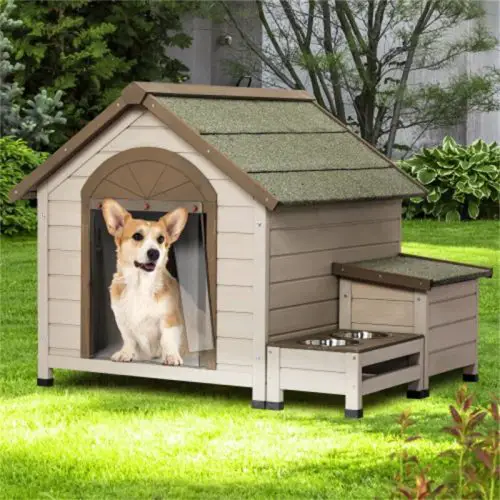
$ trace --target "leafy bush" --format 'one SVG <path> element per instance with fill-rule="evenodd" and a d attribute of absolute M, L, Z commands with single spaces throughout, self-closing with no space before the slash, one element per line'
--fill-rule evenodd
<path fill-rule="evenodd" d="M 405 214 L 408 219 L 419 217 L 430 217 L 452 221 L 457 221 L 468 218 L 476 219 L 480 216 L 491 216 L 498 213 L 498 208 L 500 184 L 500 146 L 495 142 L 488 144 L 481 140 L 477 140 L 467 147 L 458 145 L 451 137 L 445 137 L 441 146 L 431 149 L 424 149 L 409 160 L 400 162 L 400 167 L 427 187 L 428 193 L 425 198 L 412 198 L 405 208 Z"/>
<path fill-rule="evenodd" d="M 430 465 L 422 466 L 417 456 L 410 456 L 406 444 L 399 453 L 395 454 L 399 462 L 399 469 L 394 478 L 395 486 L 393 497 L 419 500 L 427 498 L 449 498 L 458 499 L 469 498 L 491 500 L 498 498 L 500 470 L 498 460 L 500 453 L 500 416 L 496 398 L 485 408 L 476 408 L 472 406 L 473 396 L 468 393 L 465 385 L 456 392 L 456 406 L 450 404 L 451 426 L 443 427 L 442 431 L 452 436 L 454 440 L 454 446 L 440 455 L 451 460 L 448 476 L 442 484 L 434 488 L 430 476 L 432 469 Z M 406 431 L 414 422 L 410 417 L 410 412 L 406 410 L 397 419 L 401 430 L 401 437 L 405 444 L 420 438 L 420 436 L 407 436 Z"/>
<path fill-rule="evenodd" d="M 47 153 L 39 153 L 31 149 L 23 140 L 10 137 L 2 137 L 0 140 L 0 231 L 4 234 L 11 235 L 23 232 L 30 232 L 35 230 L 36 226 L 36 211 L 25 199 L 14 203 L 8 202 L 8 195 L 10 190 L 47 157 Z"/>

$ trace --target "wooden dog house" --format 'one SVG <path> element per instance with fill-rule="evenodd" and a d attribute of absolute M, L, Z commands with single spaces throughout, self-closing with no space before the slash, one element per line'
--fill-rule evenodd
<path fill-rule="evenodd" d="M 38 197 L 38 327 L 39 343 L 38 384 L 51 385 L 53 368 L 250 387 L 254 407 L 265 407 L 267 384 L 267 344 L 332 331 L 339 326 L 339 285 L 331 270 L 332 262 L 344 263 L 393 257 L 400 253 L 401 199 L 422 194 L 424 188 L 316 104 L 312 96 L 302 91 L 132 82 L 112 104 L 11 191 L 11 199 Z M 104 197 L 113 197 L 130 210 L 150 219 L 181 205 L 189 209 L 198 239 L 184 244 L 191 261 L 183 257 L 175 260 L 181 286 L 198 280 L 198 305 L 211 339 L 204 338 L 189 366 L 173 367 L 144 362 L 112 363 L 106 348 L 116 335 L 105 298 L 113 262 L 103 256 L 107 243 L 101 238 L 99 205 Z"/>

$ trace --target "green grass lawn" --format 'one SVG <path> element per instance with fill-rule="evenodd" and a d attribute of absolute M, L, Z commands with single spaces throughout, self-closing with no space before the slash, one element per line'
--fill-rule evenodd
<path fill-rule="evenodd" d="M 400 448 L 395 419 L 403 409 L 410 407 L 416 421 L 413 431 L 423 437 L 409 446 L 425 462 L 434 461 L 431 477 L 440 480 L 450 468 L 446 458 L 434 459 L 438 454 L 449 447 L 450 439 L 439 430 L 447 423 L 448 406 L 462 381 L 459 371 L 431 378 L 431 398 L 419 401 L 406 400 L 404 387 L 365 397 L 365 418 L 358 421 L 344 420 L 343 415 L 343 398 L 287 392 L 285 412 L 250 410 L 251 390 L 96 375 L 57 370 L 55 374 L 56 385 L 49 389 L 36 387 L 36 241 L 32 237 L 1 240 L 0 433 L 0 497 L 9 499 L 68 498 L 122 499 L 145 498 L 282 498 L 287 497 L 357 499 L 387 496 L 397 464 L 389 455 Z M 404 252 L 496 267 L 494 279 L 481 281 L 479 362 L 481 379 L 479 384 L 470 384 L 481 403 L 486 403 L 492 393 L 498 394 L 499 314 L 499 226 L 497 222 L 448 224 L 432 222 L 411 222 L 404 225 Z"/>

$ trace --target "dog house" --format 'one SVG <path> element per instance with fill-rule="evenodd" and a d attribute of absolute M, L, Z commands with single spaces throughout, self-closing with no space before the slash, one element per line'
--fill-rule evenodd
<path fill-rule="evenodd" d="M 293 389 L 345 394 L 356 406 L 348 409 L 360 416 L 360 395 L 407 382 L 417 391 L 422 390 L 425 331 L 388 332 L 385 341 L 355 340 L 330 347 L 324 341 L 319 351 L 305 342 L 335 332 L 350 305 L 339 299 L 339 278 L 331 273 L 332 263 L 351 263 L 396 257 L 400 252 L 401 200 L 424 192 L 421 186 L 316 104 L 313 97 L 302 91 L 132 82 L 111 105 L 12 190 L 11 199 L 38 197 L 38 385 L 52 385 L 53 368 L 247 387 L 252 388 L 253 407 L 281 407 L 283 390 Z M 108 288 L 115 265 L 111 237 L 105 232 L 100 208 L 103 198 L 114 198 L 135 216 L 152 220 L 180 205 L 189 209 L 189 222 L 169 261 L 170 271 L 179 281 L 190 351 L 183 367 L 165 366 L 155 362 L 112 362 L 109 357 L 120 337 L 109 308 Z M 354 392 L 343 387 L 352 377 L 359 381 Z M 368 324 L 378 324 L 376 307 Z M 384 362 L 392 358 L 400 361 L 398 367 Z M 349 355 L 357 357 L 354 365 L 348 361 Z"/>

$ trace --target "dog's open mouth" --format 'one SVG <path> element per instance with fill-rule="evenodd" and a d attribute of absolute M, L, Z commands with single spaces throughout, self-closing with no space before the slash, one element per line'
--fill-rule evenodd
<path fill-rule="evenodd" d="M 146 272 L 150 272 L 154 271 L 155 267 L 156 267 L 156 263 L 154 262 L 140 263 L 136 261 L 134 261 L 134 263 L 135 267 L 139 268 L 146 271 Z"/>

